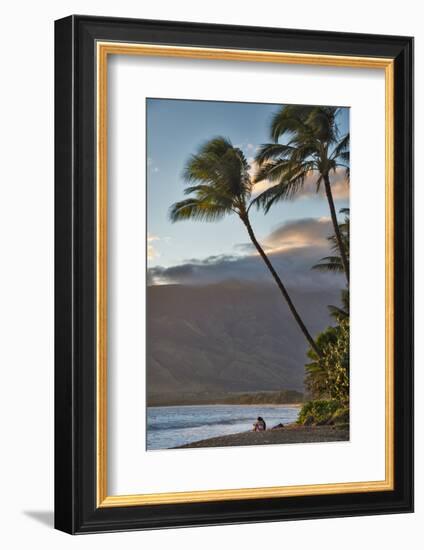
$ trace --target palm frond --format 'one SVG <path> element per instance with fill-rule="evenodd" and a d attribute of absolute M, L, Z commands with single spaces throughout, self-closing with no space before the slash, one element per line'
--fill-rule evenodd
<path fill-rule="evenodd" d="M 336 319 L 338 320 L 344 318 L 349 318 L 349 312 L 347 312 L 343 309 L 339 307 L 332 305 L 328 305 L 330 306 L 327 306 L 331 316 Z"/>
<path fill-rule="evenodd" d="M 171 206 L 169 217 L 173 222 L 188 219 L 210 221 L 216 221 L 227 214 L 245 209 L 246 202 L 250 197 L 252 184 L 249 173 L 250 167 L 242 151 L 232 145 L 229 139 L 219 136 L 202 144 L 196 153 L 190 156 L 185 165 L 182 176 L 187 185 L 183 193 L 190 197 L 183 201 L 178 202 Z"/>
<path fill-rule="evenodd" d="M 348 133 L 340 139 L 334 148 L 331 154 L 331 158 L 333 159 L 337 159 L 340 155 L 344 155 L 349 153 L 350 145 L 350 134 Z"/>
<path fill-rule="evenodd" d="M 348 289 L 343 289 L 341 293 L 341 298 L 342 306 L 336 306 L 332 305 L 328 306 L 329 312 L 332 317 L 339 321 L 345 318 L 345 319 L 349 318 L 350 304 L 350 295 Z"/>
<path fill-rule="evenodd" d="M 282 135 L 296 135 L 298 140 L 304 142 L 308 139 L 314 139 L 331 144 L 338 140 L 338 128 L 335 122 L 337 111 L 337 107 L 294 105 L 288 105 L 281 108 L 274 116 L 271 125 L 271 137 L 276 143 Z"/>
<path fill-rule="evenodd" d="M 227 214 L 231 212 L 231 209 L 215 204 L 191 198 L 189 199 L 178 202 L 172 205 L 169 211 L 169 219 L 173 222 L 192 219 L 190 220 L 213 222 L 220 220 Z"/>
<path fill-rule="evenodd" d="M 306 135 L 312 135 L 311 129 L 310 129 L 305 122 L 310 114 L 313 107 L 301 105 L 284 105 L 274 116 L 271 123 L 271 137 L 276 143 L 280 137 L 286 134 L 297 133 L 301 132 Z"/>
<path fill-rule="evenodd" d="M 281 200 L 288 200 L 293 199 L 303 186 L 306 179 L 310 172 L 309 166 L 301 167 L 296 172 L 293 166 L 292 171 L 291 171 L 281 166 L 275 166 L 271 173 L 267 173 L 265 178 L 272 182 L 274 178 L 277 179 L 277 183 L 259 194 L 251 203 L 255 204 L 258 208 L 263 207 L 266 214 L 274 203 Z"/>
<path fill-rule="evenodd" d="M 319 263 L 312 266 L 312 269 L 323 272 L 343 272 L 343 265 L 339 256 L 328 256 L 321 259 Z"/>
<path fill-rule="evenodd" d="M 219 157 L 223 156 L 228 150 L 233 148 L 231 141 L 229 139 L 222 136 L 217 136 L 203 143 L 199 149 L 198 154 L 200 155 L 204 154 L 208 155 L 210 154 Z"/>
<path fill-rule="evenodd" d="M 343 167 L 345 171 L 346 180 L 349 184 L 350 176 L 350 134 L 348 133 L 340 139 L 334 148 L 330 156 L 331 161 L 334 163 L 334 171 L 338 167 Z"/>
<path fill-rule="evenodd" d="M 342 261 L 339 254 L 339 247 L 335 236 L 334 234 L 327 237 L 331 245 L 331 250 L 338 255 L 331 256 L 327 256 L 321 259 L 318 264 L 312 266 L 312 269 L 324 272 L 338 272 L 342 273 L 344 269 Z M 342 208 L 339 212 L 345 215 L 344 222 L 339 223 L 339 227 L 347 258 L 349 258 L 349 242 L 350 220 L 349 218 L 350 208 Z"/>
<path fill-rule="evenodd" d="M 277 143 L 267 143 L 260 146 L 256 155 L 255 160 L 259 165 L 261 165 L 273 159 L 278 159 L 283 158 L 289 154 L 294 152 L 295 148 L 289 145 L 285 145 Z"/>
<path fill-rule="evenodd" d="M 335 123 L 335 117 L 337 108 L 333 107 L 319 107 L 319 106 L 311 109 L 308 117 L 306 123 L 311 129 L 315 137 L 320 141 L 330 144 L 335 142 L 338 137 L 338 129 Z"/>
<path fill-rule="evenodd" d="M 279 182 L 283 180 L 289 168 L 289 161 L 269 161 L 263 164 L 256 172 L 254 175 L 253 180 L 254 183 L 258 183 L 262 181 L 267 180 L 271 182 Z"/>

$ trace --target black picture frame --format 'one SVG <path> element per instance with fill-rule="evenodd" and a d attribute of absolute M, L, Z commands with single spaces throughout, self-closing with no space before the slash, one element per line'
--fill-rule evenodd
<path fill-rule="evenodd" d="M 300 30 L 141 20 L 73 15 L 55 22 L 55 451 L 55 527 L 71 534 L 144 529 L 396 513 L 413 511 L 413 118 L 413 39 L 409 37 L 356 34 Z M 290 52 L 368 57 L 385 57 L 393 59 L 395 64 L 394 99 L 394 259 L 394 306 L 395 318 L 394 359 L 394 490 L 388 491 L 157 505 L 98 508 L 96 504 L 96 319 L 96 164 L 95 43 L 99 40 Z"/>

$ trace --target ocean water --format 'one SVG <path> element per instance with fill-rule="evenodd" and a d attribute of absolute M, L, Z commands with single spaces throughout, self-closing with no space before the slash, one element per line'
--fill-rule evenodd
<path fill-rule="evenodd" d="M 147 407 L 147 450 L 167 449 L 189 443 L 213 437 L 243 432 L 250 431 L 258 416 L 263 416 L 268 429 L 280 423 L 284 424 L 296 421 L 300 408 L 281 405 L 192 405 L 188 406 L 173 406 Z"/>

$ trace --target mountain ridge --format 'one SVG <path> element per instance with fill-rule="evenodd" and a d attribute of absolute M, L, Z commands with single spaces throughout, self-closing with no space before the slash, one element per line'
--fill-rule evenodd
<path fill-rule="evenodd" d="M 148 394 L 220 392 L 238 392 L 292 390 L 303 391 L 304 365 L 308 360 L 306 353 L 308 347 L 287 306 L 277 288 L 272 285 L 232 280 L 224 282 L 202 285 L 156 285 L 147 287 L 147 382 Z M 340 289 L 335 287 L 327 290 L 291 291 L 293 299 L 311 332 L 315 335 L 331 323 L 326 305 L 339 303 Z"/>

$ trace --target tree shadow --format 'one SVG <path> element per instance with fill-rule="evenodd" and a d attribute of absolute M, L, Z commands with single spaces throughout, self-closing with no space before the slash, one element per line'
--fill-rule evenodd
<path fill-rule="evenodd" d="M 26 510 L 22 512 L 27 516 L 41 523 L 50 528 L 54 528 L 54 512 L 52 511 Z"/>

